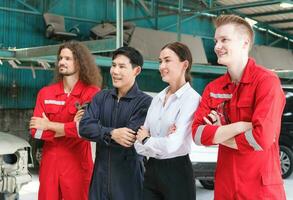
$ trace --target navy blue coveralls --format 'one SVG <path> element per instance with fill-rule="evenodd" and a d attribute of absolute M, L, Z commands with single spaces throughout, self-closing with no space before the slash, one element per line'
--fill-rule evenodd
<path fill-rule="evenodd" d="M 81 136 L 91 141 L 96 142 L 96 155 L 94 167 L 94 171 L 92 177 L 89 195 L 89 200 L 138 200 L 142 199 L 143 179 L 143 158 L 135 152 L 134 146 L 127 148 L 120 145 L 113 140 L 111 140 L 110 132 L 116 128 L 127 127 L 135 131 L 144 123 L 148 108 L 149 108 L 152 98 L 141 91 L 135 82 L 134 85 L 128 93 L 118 101 L 116 89 L 104 90 L 97 94 L 93 99 L 90 105 L 87 109 L 82 119 L 79 124 L 79 132 Z"/>

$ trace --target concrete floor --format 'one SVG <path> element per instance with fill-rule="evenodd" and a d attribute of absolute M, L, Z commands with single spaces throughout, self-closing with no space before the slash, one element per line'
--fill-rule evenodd
<path fill-rule="evenodd" d="M 33 181 L 32 181 L 26 185 L 23 186 L 20 192 L 20 200 L 37 200 L 37 195 L 39 184 L 38 180 L 38 176 L 35 174 L 33 174 Z M 198 181 L 197 181 L 196 185 L 197 195 L 197 200 L 213 200 L 213 191 L 207 190 L 202 187 Z M 293 185 L 293 173 L 289 178 L 284 180 L 284 182 L 286 194 L 287 199 L 293 199 L 293 189 L 292 191 Z"/>

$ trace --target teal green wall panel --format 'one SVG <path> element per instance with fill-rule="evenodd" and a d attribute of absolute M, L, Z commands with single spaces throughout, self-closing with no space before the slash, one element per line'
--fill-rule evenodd
<path fill-rule="evenodd" d="M 36 77 L 34 80 L 31 70 L 25 70 L 15 69 L 10 66 L 4 63 L 0 68 L 0 108 L 31 108 L 34 106 L 37 93 L 40 88 L 50 83 L 54 75 L 50 71 L 38 70 L 35 71 Z"/>

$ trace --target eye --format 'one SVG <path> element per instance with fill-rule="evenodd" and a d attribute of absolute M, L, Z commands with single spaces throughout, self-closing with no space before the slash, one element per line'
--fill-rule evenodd
<path fill-rule="evenodd" d="M 224 38 L 221 40 L 223 43 L 228 41 L 228 39 L 226 38 Z"/>

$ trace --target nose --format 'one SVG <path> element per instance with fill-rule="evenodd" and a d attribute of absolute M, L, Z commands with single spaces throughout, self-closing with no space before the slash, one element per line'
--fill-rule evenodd
<path fill-rule="evenodd" d="M 161 70 L 165 68 L 166 67 L 164 62 L 162 61 L 159 66 L 159 70 Z"/>
<path fill-rule="evenodd" d="M 221 45 L 222 46 L 220 42 L 216 42 L 215 45 L 214 49 L 215 51 L 221 49 Z"/>
<path fill-rule="evenodd" d="M 64 60 L 66 60 L 64 58 L 60 58 L 58 62 L 59 65 L 64 64 Z"/>
<path fill-rule="evenodd" d="M 114 67 L 112 66 L 111 68 L 112 74 L 118 74 L 119 72 L 119 71 L 118 67 Z"/>

